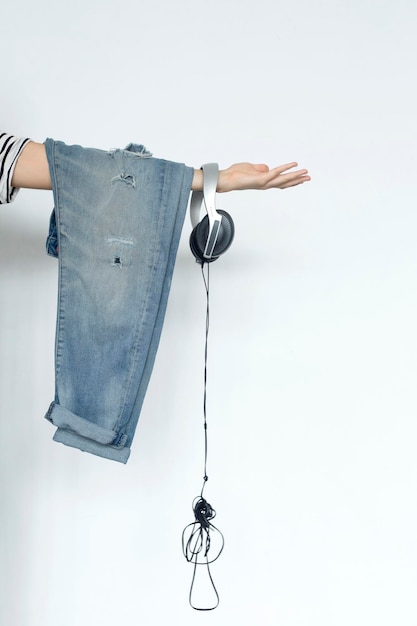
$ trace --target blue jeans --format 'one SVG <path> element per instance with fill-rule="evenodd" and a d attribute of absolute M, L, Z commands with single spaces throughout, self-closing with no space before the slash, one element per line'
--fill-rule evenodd
<path fill-rule="evenodd" d="M 126 463 L 154 362 L 162 328 L 176 255 L 194 171 L 184 165 L 154 158 L 143 146 L 131 144 L 125 150 L 105 151 L 66 145 L 48 138 L 45 143 L 52 182 L 55 206 L 51 219 L 46 251 L 59 259 L 58 305 L 55 354 L 55 397 L 45 417 L 57 427 L 54 440 L 93 454 Z"/>

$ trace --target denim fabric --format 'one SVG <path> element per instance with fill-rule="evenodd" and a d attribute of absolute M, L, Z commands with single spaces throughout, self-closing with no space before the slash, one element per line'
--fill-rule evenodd
<path fill-rule="evenodd" d="M 181 164 L 155 158 L 142 146 L 131 144 L 125 150 L 105 151 L 68 145 L 48 139 L 45 143 L 54 193 L 55 208 L 51 218 L 47 252 L 59 259 L 58 305 L 55 354 L 55 397 L 45 417 L 57 427 L 54 440 L 106 458 L 126 463 L 154 362 L 162 328 L 177 250 L 193 176 L 193 170 Z"/>

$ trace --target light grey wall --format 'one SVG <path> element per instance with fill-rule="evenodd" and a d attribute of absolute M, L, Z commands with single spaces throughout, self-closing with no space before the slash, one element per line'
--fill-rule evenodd
<path fill-rule="evenodd" d="M 416 626 L 415 590 L 417 565 L 416 354 L 416 74 L 415 1 L 323 0 L 280 3 L 270 0 L 144 1 L 76 0 L 67 3 L 21 0 L 2 7 L 2 66 L 1 129 L 42 141 L 46 136 L 105 149 L 135 141 L 145 143 L 155 155 L 196 165 L 215 159 L 224 167 L 240 159 L 276 165 L 296 159 L 312 173 L 312 183 L 289 191 L 232 193 L 219 199 L 234 216 L 237 234 L 232 250 L 212 268 L 209 404 L 210 445 L 208 499 L 217 510 L 217 524 L 226 536 L 226 549 L 211 569 L 221 596 L 221 607 L 211 615 L 194 613 L 187 604 L 192 571 L 180 552 L 181 529 L 192 520 L 191 503 L 201 486 L 203 445 L 201 421 L 204 294 L 200 274 L 188 250 L 189 223 L 184 229 L 161 346 L 128 466 L 89 456 L 51 442 L 52 430 L 42 417 L 53 396 L 53 351 L 57 279 L 55 262 L 44 255 L 44 242 L 52 200 L 50 192 L 22 191 L 15 203 L 0 209 L 0 503 L 0 620 L 14 626 L 59 626 L 192 624 L 286 626 L 366 626 L 370 624 Z"/>

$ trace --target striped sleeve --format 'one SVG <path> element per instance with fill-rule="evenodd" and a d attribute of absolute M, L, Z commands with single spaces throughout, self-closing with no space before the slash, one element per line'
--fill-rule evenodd
<path fill-rule="evenodd" d="M 5 133 L 0 133 L 0 204 L 11 203 L 20 189 L 12 187 L 11 183 L 15 165 L 20 154 L 30 140 L 29 138 L 16 137 Z"/>

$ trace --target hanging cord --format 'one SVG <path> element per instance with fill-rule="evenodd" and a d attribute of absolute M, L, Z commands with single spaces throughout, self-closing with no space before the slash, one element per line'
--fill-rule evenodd
<path fill-rule="evenodd" d="M 182 535 L 182 542 L 183 552 L 188 562 L 192 562 L 194 567 L 189 596 L 189 603 L 194 610 L 207 611 L 215 609 L 219 604 L 219 596 L 212 577 L 209 565 L 219 558 L 224 546 L 224 537 L 220 530 L 211 523 L 216 515 L 216 511 L 211 506 L 203 497 L 204 488 L 208 480 L 207 471 L 208 446 L 207 425 L 207 366 L 209 323 L 209 264 L 207 264 L 207 278 L 204 272 L 204 263 L 201 268 L 207 298 L 206 317 L 205 350 L 203 411 L 204 421 L 204 470 L 203 483 L 200 495 L 194 499 L 192 505 L 195 521 L 186 526 Z M 216 597 L 216 605 L 206 608 L 196 607 L 193 603 L 192 598 L 197 569 L 197 565 L 206 565 L 208 576 Z M 219 540 L 219 544 L 213 555 L 208 556 L 212 543 L 212 536 Z"/>

